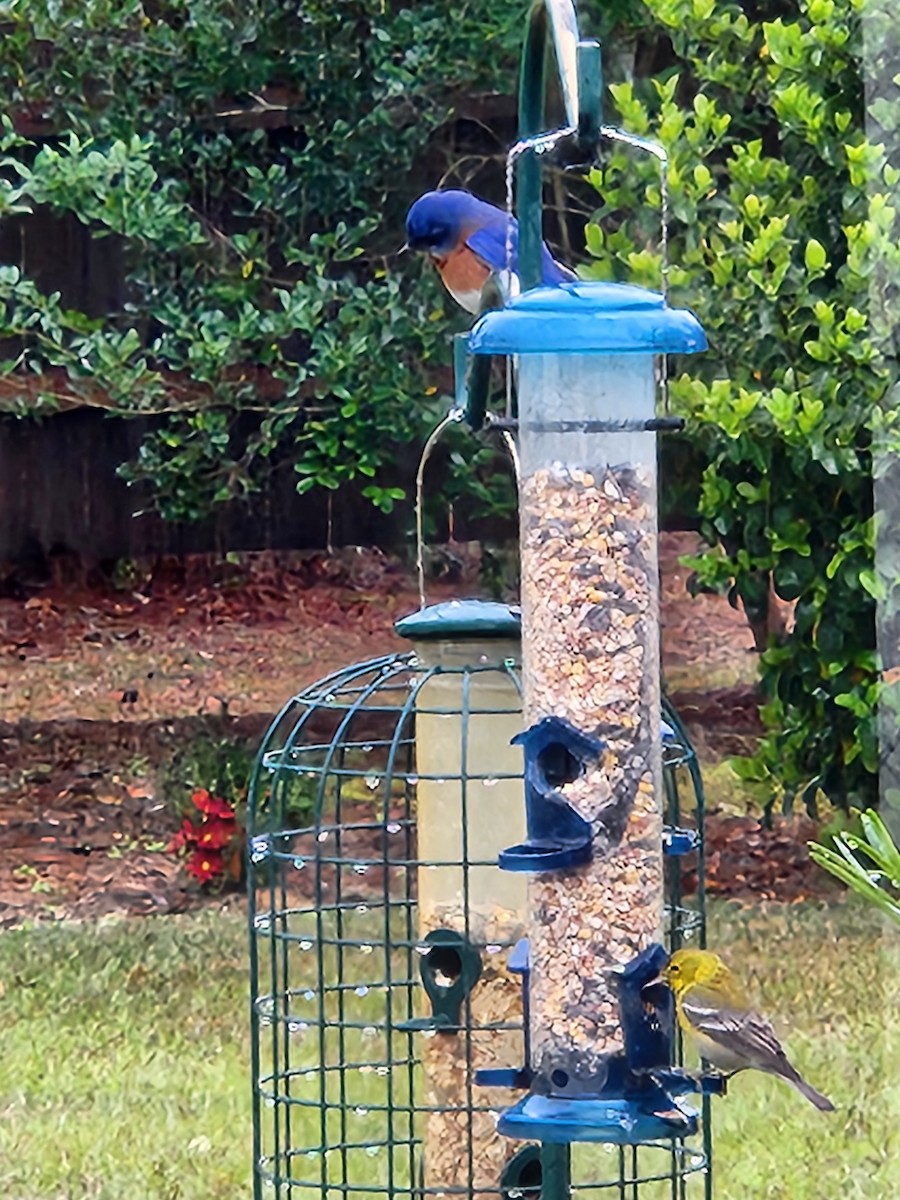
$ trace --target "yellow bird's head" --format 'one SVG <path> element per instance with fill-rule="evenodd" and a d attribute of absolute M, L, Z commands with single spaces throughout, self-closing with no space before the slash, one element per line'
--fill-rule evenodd
<path fill-rule="evenodd" d="M 697 949 L 680 949 L 673 953 L 667 965 L 652 983 L 665 982 L 677 996 L 694 985 L 709 986 L 721 986 L 730 980 L 730 971 L 718 955 L 709 951 Z"/>

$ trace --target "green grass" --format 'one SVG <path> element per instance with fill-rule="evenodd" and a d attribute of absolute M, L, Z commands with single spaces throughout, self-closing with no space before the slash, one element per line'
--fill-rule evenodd
<path fill-rule="evenodd" d="M 146 919 L 99 926 L 61 926 L 0 934 L 0 1195 L 6 1200 L 228 1200 L 249 1196 L 250 1147 L 245 926 L 241 914 L 207 912 L 187 917 Z M 718 904 L 712 914 L 712 941 L 744 971 L 780 1027 L 798 1067 L 839 1105 L 837 1114 L 821 1114 L 778 1080 L 747 1075 L 735 1079 L 727 1099 L 714 1101 L 717 1200 L 884 1200 L 897 1192 L 900 1151 L 900 933 L 887 929 L 855 903 L 830 909 L 807 906 L 740 911 Z"/>
<path fill-rule="evenodd" d="M 138 920 L 102 926 L 59 926 L 0 934 L 0 1194 L 8 1200 L 211 1200 L 249 1196 L 250 1108 L 246 928 L 242 915 L 207 912 L 189 917 Z"/>
<path fill-rule="evenodd" d="M 821 1114 L 788 1086 L 765 1076 L 746 1074 L 736 1077 L 726 1098 L 714 1104 L 716 1200 L 889 1200 L 900 1186 L 900 930 L 883 922 L 855 901 L 839 907 L 771 906 L 751 913 L 715 906 L 709 939 L 735 967 L 740 964 L 754 992 L 774 1020 L 796 1066 L 838 1106 L 835 1114 Z"/>

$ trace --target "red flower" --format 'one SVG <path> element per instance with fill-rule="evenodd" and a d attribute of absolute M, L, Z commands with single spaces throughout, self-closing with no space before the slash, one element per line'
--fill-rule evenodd
<path fill-rule="evenodd" d="M 209 849 L 221 849 L 228 845 L 235 833 L 235 827 L 234 816 L 228 819 L 216 818 L 209 820 L 205 820 L 200 828 L 196 843 L 200 848 Z"/>
<path fill-rule="evenodd" d="M 235 808 L 222 799 L 211 795 L 207 789 L 199 788 L 190 795 L 196 818 L 184 817 L 181 828 L 174 836 L 166 848 L 171 852 L 186 856 L 186 870 L 201 884 L 239 880 L 243 861 L 241 850 L 243 843 L 243 832 L 237 822 Z"/>
<path fill-rule="evenodd" d="M 206 789 L 197 789 L 192 794 L 191 799 L 193 804 L 200 812 L 205 814 L 210 811 L 210 805 L 214 802 L 210 794 Z"/>
<path fill-rule="evenodd" d="M 188 872 L 196 878 L 199 882 L 204 883 L 222 875 L 224 871 L 224 861 L 221 851 L 216 849 L 208 850 L 197 849 L 193 852 L 186 865 Z"/>
<path fill-rule="evenodd" d="M 186 845 L 196 843 L 198 839 L 199 827 L 193 825 L 188 818 L 184 818 L 180 831 L 171 839 L 166 848 L 168 852 L 174 852 L 182 850 Z"/>
<path fill-rule="evenodd" d="M 226 819 L 233 819 L 235 815 L 233 807 L 223 800 L 211 796 L 207 789 L 198 789 L 192 795 L 192 801 L 195 807 L 205 816 Z"/>

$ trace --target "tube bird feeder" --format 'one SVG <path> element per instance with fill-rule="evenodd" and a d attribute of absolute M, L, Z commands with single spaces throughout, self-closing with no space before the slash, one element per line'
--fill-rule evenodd
<path fill-rule="evenodd" d="M 525 817 L 521 801 L 522 755 L 514 741 L 521 728 L 520 625 L 518 614 L 503 604 L 468 600 L 430 606 L 397 622 L 397 632 L 411 639 L 424 682 L 415 690 L 415 751 L 418 878 L 418 921 L 424 994 L 419 1002 L 430 1010 L 414 1024 L 422 1031 L 421 1054 L 425 1104 L 429 1110 L 424 1131 L 422 1172 L 425 1191 L 441 1192 L 450 1180 L 467 1180 L 473 1196 L 491 1194 L 514 1147 L 498 1133 L 493 1110 L 503 1105 L 505 1094 L 482 1088 L 473 1104 L 473 1072 L 498 1062 L 513 1063 L 521 1053 L 521 985 L 506 964 L 506 954 L 524 932 L 526 902 L 525 879 L 500 875 L 495 865 L 501 848 L 525 835 Z"/>
<path fill-rule="evenodd" d="M 500 854 L 502 869 L 529 873 L 529 991 L 532 1082 L 529 1095 L 501 1118 L 499 1128 L 513 1137 L 536 1137 L 549 1146 L 591 1141 L 631 1144 L 694 1132 L 697 1117 L 664 1093 L 640 1094 L 650 1066 L 664 1071 L 671 1060 L 670 1040 L 640 1021 L 640 986 L 663 935 L 664 798 L 660 716 L 656 431 L 673 423 L 656 415 L 656 364 L 659 356 L 705 350 L 706 337 L 692 312 L 669 308 L 664 295 L 627 285 L 583 282 L 541 288 L 542 183 L 540 151 L 566 144 L 592 158 L 602 134 L 600 45 L 581 40 L 571 0 L 535 0 L 529 12 L 520 83 L 517 216 L 521 293 L 499 310 L 483 312 L 468 338 L 471 356 L 501 355 L 517 361 L 520 539 L 522 598 L 527 839 Z M 568 129 L 544 133 L 550 58 L 555 61 Z M 548 1156 L 545 1173 L 560 1197 L 568 1191 L 568 1156 Z M 468 413 L 485 411 L 481 396 L 471 396 Z M 665 150 L 642 142 L 665 164 Z M 486 373 L 471 371 L 472 392 Z"/>
<path fill-rule="evenodd" d="M 657 562 L 655 355 L 699 351 L 706 341 L 692 313 L 668 309 L 660 295 L 624 285 L 576 283 L 526 292 L 504 308 L 484 315 L 470 334 L 470 352 L 519 357 L 520 550 L 521 555 L 526 801 L 530 837 L 500 854 L 501 868 L 530 874 L 529 907 L 531 1045 L 535 1095 L 559 1099 L 559 1115 L 572 1096 L 602 1098 L 613 1062 L 626 1051 L 617 977 L 635 958 L 663 937 L 663 822 Z M 584 1108 L 577 1117 L 578 1140 L 616 1140 L 648 1128 L 627 1106 L 613 1118 L 588 1129 Z M 529 1131 L 547 1141 L 546 1105 L 526 1102 L 499 1126 L 520 1137 Z"/>

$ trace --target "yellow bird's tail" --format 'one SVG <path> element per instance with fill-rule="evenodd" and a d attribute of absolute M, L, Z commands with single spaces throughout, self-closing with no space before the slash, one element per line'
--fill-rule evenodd
<path fill-rule="evenodd" d="M 824 1095 L 817 1090 L 802 1077 L 789 1061 L 785 1058 L 779 1073 L 786 1079 L 807 1099 L 820 1111 L 835 1111 L 835 1105 Z"/>

